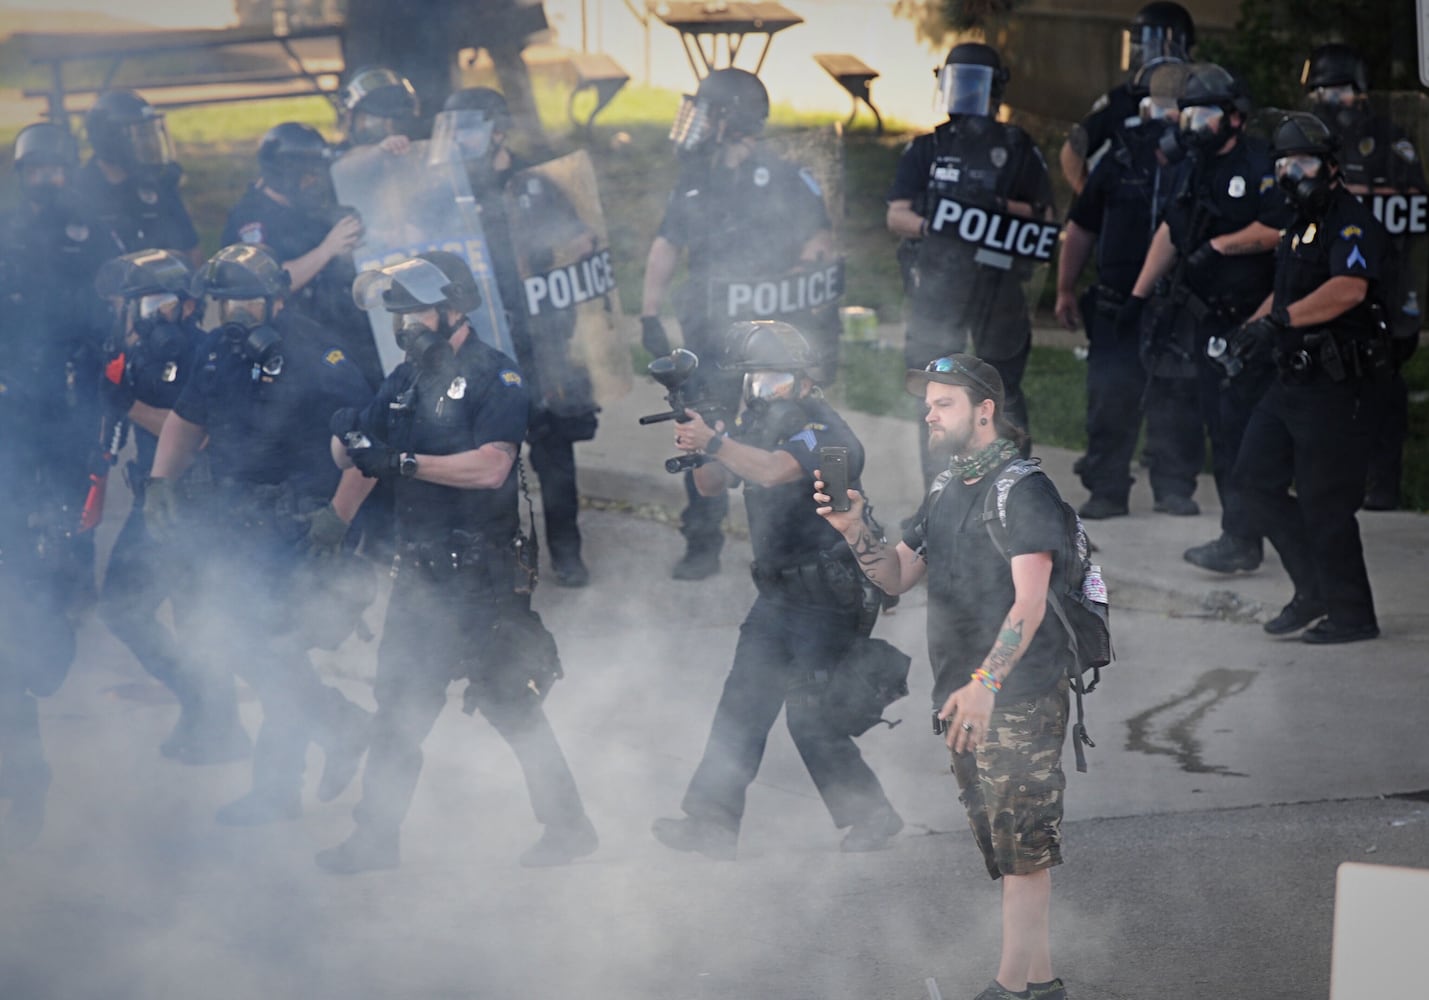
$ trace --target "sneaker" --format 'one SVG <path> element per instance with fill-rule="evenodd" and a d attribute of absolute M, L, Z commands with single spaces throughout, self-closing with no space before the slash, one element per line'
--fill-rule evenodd
<path fill-rule="evenodd" d="M 343 843 L 318 852 L 314 858 L 317 867 L 331 874 L 346 875 L 369 871 L 389 870 L 397 868 L 400 862 L 399 837 L 395 834 L 378 834 L 359 826 Z"/>
<path fill-rule="evenodd" d="M 355 778 L 369 741 L 371 716 L 357 708 L 362 717 L 344 723 L 340 732 L 330 745 L 324 747 L 324 767 L 317 790 L 317 798 L 322 802 L 331 802 L 343 793 Z"/>
<path fill-rule="evenodd" d="M 1156 512 L 1169 514 L 1175 516 L 1195 516 L 1200 514 L 1200 508 L 1196 501 L 1191 497 L 1176 495 L 1170 495 L 1155 499 L 1153 508 Z"/>
<path fill-rule="evenodd" d="M 994 980 L 981 992 L 973 1000 L 1026 1000 L 1027 993 L 1018 994 L 1007 990 Z"/>
<path fill-rule="evenodd" d="M 289 793 L 277 793 L 254 790 L 239 799 L 224 806 L 217 811 L 215 818 L 219 825 L 249 827 L 297 819 L 302 813 L 300 794 L 296 791 Z"/>
<path fill-rule="evenodd" d="M 1060 978 L 1055 978 L 1048 983 L 1036 985 L 1029 983 L 1027 991 L 1029 1000 L 1067 1000 L 1067 995 L 1064 984 Z"/>
<path fill-rule="evenodd" d="M 1356 625 L 1341 625 L 1326 617 L 1300 636 L 1301 641 L 1311 644 L 1338 644 L 1373 639 L 1380 635 L 1380 631 L 1376 623 L 1368 623 Z"/>
<path fill-rule="evenodd" d="M 1078 510 L 1079 516 L 1085 520 L 1097 520 L 1129 515 L 1129 509 L 1126 501 L 1116 501 L 1103 496 L 1092 495 Z"/>
<path fill-rule="evenodd" d="M 553 564 L 553 571 L 557 585 L 566 588 L 582 588 L 588 585 L 590 581 L 590 575 L 588 569 L 578 555 L 573 558 L 563 559 Z"/>
<path fill-rule="evenodd" d="M 863 820 L 852 825 L 840 844 L 840 850 L 847 853 L 858 853 L 880 850 L 888 846 L 889 841 L 900 832 L 904 825 L 903 819 L 890 806 L 885 805 Z"/>
<path fill-rule="evenodd" d="M 674 850 L 700 853 L 714 860 L 735 861 L 738 833 L 709 821 L 690 817 L 678 818 L 658 818 L 652 825 L 652 834 L 664 845 Z"/>
<path fill-rule="evenodd" d="M 1184 560 L 1204 569 L 1223 574 L 1254 571 L 1259 568 L 1263 558 L 1263 543 L 1259 540 L 1249 540 L 1223 534 L 1213 541 L 1189 548 L 1183 554 Z"/>
<path fill-rule="evenodd" d="M 718 551 L 710 549 L 688 549 L 685 554 L 673 568 L 671 575 L 673 579 L 689 581 L 703 580 L 720 572 L 720 560 Z"/>
<path fill-rule="evenodd" d="M 523 867 L 534 868 L 566 865 L 579 858 L 593 853 L 599 847 L 599 838 L 588 817 L 582 816 L 577 824 L 568 826 L 548 825 L 539 840 L 520 857 L 519 862 Z"/>
<path fill-rule="evenodd" d="M 1307 598 L 1296 594 L 1277 616 L 1264 624 L 1262 629 L 1268 634 L 1274 636 L 1286 635 L 1303 629 L 1325 615 L 1327 610 L 1323 602 Z"/>

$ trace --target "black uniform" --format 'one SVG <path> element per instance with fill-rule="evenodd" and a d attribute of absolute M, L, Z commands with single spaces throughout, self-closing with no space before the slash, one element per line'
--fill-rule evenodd
<path fill-rule="evenodd" d="M 182 170 L 175 164 L 169 164 L 155 177 L 133 174 L 116 184 L 106 179 L 96 159 L 91 159 L 75 176 L 75 189 L 87 212 L 115 235 L 122 253 L 148 249 L 167 249 L 186 254 L 198 245 L 198 236 L 179 192 Z"/>
<path fill-rule="evenodd" d="M 1184 268 L 1181 282 L 1192 298 L 1174 315 L 1171 333 L 1159 330 L 1146 350 L 1146 364 L 1157 372 L 1174 351 L 1183 355 L 1175 377 L 1157 377 L 1147 401 L 1147 446 L 1153 457 L 1152 475 L 1158 499 L 1168 495 L 1190 497 L 1203 464 L 1206 435 L 1210 437 L 1213 471 L 1222 507 L 1222 533 L 1248 542 L 1258 538 L 1229 479 L 1248 415 L 1271 378 L 1268 369 L 1249 370 L 1226 387 L 1222 370 L 1206 357 L 1206 345 L 1211 336 L 1223 336 L 1256 310 L 1271 288 L 1275 264 L 1272 252 L 1215 257 L 1204 268 Z M 1213 237 L 1234 233 L 1257 221 L 1279 230 L 1294 216 L 1274 180 L 1270 150 L 1262 140 L 1242 134 L 1230 152 L 1186 160 L 1165 214 L 1172 243 L 1183 261 Z"/>
<path fill-rule="evenodd" d="M 330 455 L 329 419 L 340 407 L 365 405 L 370 395 L 360 373 L 327 332 L 300 315 L 283 310 L 271 323 L 282 338 L 281 361 L 259 366 L 224 338 L 221 330 L 210 335 L 203 348 L 203 362 L 177 398 L 172 412 L 208 431 L 207 455 L 213 482 L 212 493 L 200 501 L 199 551 L 194 560 L 202 575 L 194 624 L 207 631 L 205 649 L 225 658 L 225 666 L 249 680 L 263 702 L 264 720 L 254 750 L 253 781 L 255 793 L 297 805 L 309 740 L 328 750 L 358 738 L 368 714 L 320 680 L 307 654 L 308 642 L 297 608 L 293 574 L 302 562 L 307 530 L 301 517 L 329 504 L 340 477 Z"/>
<path fill-rule="evenodd" d="M 544 328 L 532 329 L 536 324 L 525 306 L 527 301 L 504 196 L 509 180 L 517 173 L 532 165 L 513 157 L 509 167 L 492 175 L 491 181 L 474 189 L 483 228 L 521 372 L 526 380 L 532 406 L 526 435 L 532 464 L 539 480 L 546 542 L 553 564 L 559 568 L 580 560 L 581 541 L 578 523 L 579 501 L 573 443 L 593 439 L 597 428 L 597 409 L 588 380 L 574 395 L 563 395 L 558 413 L 547 405 L 544 377 L 562 384 L 551 386 L 553 400 L 559 390 L 570 386 L 569 373 L 561 370 L 546 372 L 537 360 L 563 359 L 551 367 L 564 370 L 565 345 L 536 344 L 536 338 L 559 333 Z M 553 249 L 588 230 L 563 195 L 551 185 L 533 178 L 519 195 L 527 239 L 537 234 Z M 549 264 L 534 260 L 532 267 L 544 271 Z"/>
<path fill-rule="evenodd" d="M 1398 507 L 1403 453 L 1408 427 L 1408 390 L 1399 368 L 1417 348 L 1422 321 L 1419 295 L 1429 218 L 1411 211 L 1410 195 L 1429 193 L 1416 147 L 1404 131 L 1387 119 L 1377 115 L 1362 115 L 1345 128 L 1334 116 L 1325 119 L 1341 140 L 1337 155 L 1344 183 L 1370 192 L 1361 196 L 1390 233 L 1392 262 L 1382 277 L 1382 295 L 1395 337 L 1395 364 L 1375 406 L 1380 419 L 1372 438 L 1365 506 L 1378 509 Z"/>
<path fill-rule="evenodd" d="M 133 495 L 132 508 L 115 541 L 106 568 L 98 608 L 102 621 L 128 647 L 144 670 L 167 687 L 178 700 L 181 711 L 180 726 L 164 747 L 164 753 L 184 759 L 208 759 L 224 745 L 226 758 L 242 753 L 247 739 L 241 732 L 233 680 L 207 666 L 208 657 L 199 649 L 186 656 L 170 629 L 155 618 L 160 605 L 168 598 L 180 623 L 189 623 L 191 576 L 177 559 L 167 564 L 156 556 L 155 545 L 146 528 L 143 509 L 148 477 L 156 452 L 157 436 L 135 423 L 130 424 L 136 457 L 125 466 L 124 477 Z M 160 410 L 171 410 L 202 359 L 199 350 L 205 335 L 191 319 L 176 323 L 158 322 L 105 367 L 120 366 L 117 393 L 126 404 L 124 414 L 111 413 L 111 419 L 125 417 L 128 403 L 137 401 Z"/>
<path fill-rule="evenodd" d="M 369 320 L 352 299 L 351 290 L 356 271 L 350 255 L 341 255 L 332 260 L 302 288 L 288 295 L 287 308 L 309 318 L 337 338 L 337 342 L 374 390 L 383 378 L 383 370 Z M 338 219 L 320 217 L 302 209 L 281 204 L 265 193 L 260 183 L 254 183 L 230 212 L 220 242 L 225 247 L 239 242 L 266 245 L 281 263 L 297 259 L 318 246 Z"/>
<path fill-rule="evenodd" d="M 747 412 L 730 436 L 747 444 L 792 455 L 804 471 L 799 480 L 771 487 L 743 485 L 755 561 L 753 572 L 759 595 L 741 627 L 733 664 L 715 714 L 708 743 L 681 805 L 689 816 L 737 832 L 744 812 L 746 790 L 757 774 L 770 728 L 784 707 L 791 736 L 837 827 L 859 824 L 892 810 L 877 778 L 864 761 L 852 737 L 832 726 L 817 700 L 790 696 L 817 671 L 831 670 L 860 631 L 861 575 L 839 533 L 817 513 L 811 497 L 819 449 L 829 445 L 848 447 L 850 480 L 856 489 L 865 458 L 862 446 L 846 423 L 821 397 L 794 401 L 776 401 L 752 419 Z"/>
<path fill-rule="evenodd" d="M 1118 84 L 1098 99 L 1084 118 L 1074 128 L 1071 141 L 1075 149 L 1080 145 L 1084 158 L 1090 161 L 1110 143 L 1108 154 L 1113 153 L 1139 121 L 1139 99 L 1126 81 Z"/>
<path fill-rule="evenodd" d="M 996 367 L 1004 383 L 1007 416 L 1020 427 L 1027 427 L 1027 405 L 1020 388 L 1031 346 L 1031 324 L 1022 284 L 1026 276 L 1025 265 L 1014 263 L 1006 270 L 976 262 L 977 247 L 952 236 L 934 236 L 917 241 L 913 270 L 909 278 L 905 359 L 909 369 L 922 369 L 934 358 L 962 352 L 972 353 Z M 915 211 L 927 215 L 943 197 L 995 209 L 999 200 L 1031 203 L 1038 215 L 1052 205 L 1053 198 L 1046 164 L 1035 144 L 1022 129 L 979 115 L 954 115 L 930 134 L 917 137 L 904 151 L 886 201 L 910 200 Z M 924 472 L 928 481 L 939 471 L 926 453 L 926 429 L 922 431 Z"/>
<path fill-rule="evenodd" d="M 1096 235 L 1097 284 L 1086 291 L 1079 302 L 1089 344 L 1087 383 L 1087 451 L 1080 478 L 1092 495 L 1125 504 L 1131 480 L 1129 469 L 1141 422 L 1141 399 L 1145 386 L 1145 371 L 1141 363 L 1139 344 L 1135 339 L 1117 337 L 1115 316 L 1133 288 L 1172 190 L 1172 172 L 1156 158 L 1157 129 L 1126 130 L 1121 146 L 1104 157 L 1092 171 L 1068 218 L 1082 229 Z"/>
<path fill-rule="evenodd" d="M 514 466 L 503 483 L 494 489 L 459 489 L 402 477 L 396 482 L 399 552 L 394 587 L 379 649 L 375 694 L 378 706 L 364 778 L 363 797 L 354 814 L 363 834 L 394 842 L 409 807 L 423 761 L 421 746 L 446 701 L 446 689 L 477 660 L 482 674 L 491 675 L 512 665 L 493 655 L 493 630 L 499 619 L 529 611 L 529 595 L 514 593 L 516 567 L 513 543 L 520 529 L 518 471 Z M 530 403 L 524 381 L 508 357 L 469 335 L 459 351 L 435 370 L 419 372 L 409 361 L 396 368 L 361 415 L 362 430 L 371 440 L 420 455 L 451 455 L 499 442 L 519 443 L 526 434 Z M 537 696 L 524 691 L 516 698 L 493 698 L 483 692 L 475 705 L 511 746 L 522 767 L 537 820 L 549 827 L 574 828 L 586 819 L 576 784 Z"/>
<path fill-rule="evenodd" d="M 753 319 L 781 319 L 805 332 L 827 368 L 837 346 L 837 331 L 829 332 L 829 322 L 837 323 L 837 309 L 753 315 L 729 309 L 729 296 L 719 293 L 731 282 L 756 283 L 801 270 L 800 255 L 808 241 L 831 226 L 820 185 L 811 172 L 759 146 L 732 171 L 718 165 L 719 152 L 685 159 L 657 235 L 687 252 L 688 279 L 675 296 L 675 305 L 685 346 L 699 356 L 702 362 L 696 379 L 730 415 L 737 406 L 740 378 L 716 375 L 724 350 L 723 339 L 732 321 Z M 687 505 L 682 515 L 682 531 L 690 548 L 719 550 L 723 540 L 720 526 L 728 512 L 728 497 L 700 497 L 689 473 L 685 478 Z"/>
<path fill-rule="evenodd" d="M 1388 236 L 1369 210 L 1339 185 L 1335 187 L 1321 219 L 1299 218 L 1282 237 L 1276 256 L 1274 308 L 1286 308 L 1338 275 L 1365 279 L 1371 284 L 1363 303 L 1322 327 L 1283 330 L 1275 346 L 1278 375 L 1252 414 L 1233 475 L 1256 526 L 1276 548 L 1301 600 L 1326 608 L 1332 625 L 1348 628 L 1376 626 L 1375 613 L 1355 515 L 1363 496 L 1364 475 L 1372 432 L 1372 399 L 1381 389 L 1387 370 L 1387 342 L 1373 311 L 1388 250 Z"/>

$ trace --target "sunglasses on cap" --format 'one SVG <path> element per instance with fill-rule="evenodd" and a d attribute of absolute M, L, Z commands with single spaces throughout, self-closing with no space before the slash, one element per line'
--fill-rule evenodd
<path fill-rule="evenodd" d="M 928 373 L 959 375 L 968 379 L 989 398 L 995 398 L 1002 394 L 991 387 L 984 379 L 955 358 L 951 357 L 942 357 L 934 360 L 925 367 L 924 371 Z"/>

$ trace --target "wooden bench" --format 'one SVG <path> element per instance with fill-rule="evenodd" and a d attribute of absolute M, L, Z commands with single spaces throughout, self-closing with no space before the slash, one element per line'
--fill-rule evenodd
<path fill-rule="evenodd" d="M 870 100 L 871 81 L 881 75 L 854 55 L 843 53 L 839 54 L 817 54 L 812 58 L 849 93 L 853 100 L 852 111 L 845 125 L 850 127 L 857 116 L 859 102 L 862 101 L 875 116 L 877 134 L 883 134 L 884 128 L 880 113 Z"/>
<path fill-rule="evenodd" d="M 74 96 L 91 96 L 115 86 L 145 91 L 154 106 L 172 108 L 203 104 L 318 95 L 334 101 L 343 69 L 341 24 L 297 28 L 282 36 L 264 27 L 96 34 L 17 33 L 14 37 L 31 63 L 48 67 L 51 86 L 24 90 L 25 96 L 47 98 L 49 119 L 66 125 L 68 115 L 84 109 L 72 106 Z M 232 69 L 216 58 L 213 68 L 168 74 L 153 70 L 152 59 L 222 52 L 246 58 L 253 68 Z M 99 83 L 77 84 L 65 80 L 65 69 L 82 64 L 97 65 L 103 74 Z M 140 73 L 119 75 L 122 66 L 140 63 Z"/>
<path fill-rule="evenodd" d="M 591 129 L 595 118 L 603 110 L 631 78 L 611 56 L 601 53 L 572 53 L 569 58 L 577 80 L 568 100 L 568 113 L 572 124 L 587 131 Z M 593 91 L 595 104 L 583 122 L 577 117 L 575 105 L 579 95 L 588 90 Z"/>

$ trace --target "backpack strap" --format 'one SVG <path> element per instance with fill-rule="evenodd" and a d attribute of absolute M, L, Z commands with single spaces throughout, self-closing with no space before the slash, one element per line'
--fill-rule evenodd
<path fill-rule="evenodd" d="M 1000 472 L 993 486 L 986 495 L 982 517 L 993 546 L 1010 564 L 1011 556 L 1007 543 L 1007 514 L 1008 498 L 1013 487 L 1032 474 L 1045 475 L 1038 461 L 1033 459 L 1014 459 Z M 1088 769 L 1083 746 L 1095 748 L 1095 744 L 1086 731 L 1083 701 L 1085 690 L 1081 674 L 1079 649 L 1076 634 L 1061 603 L 1054 581 L 1048 581 L 1047 604 L 1063 627 L 1072 661 L 1068 669 L 1068 677 L 1076 699 L 1077 719 L 1073 727 L 1073 747 L 1077 772 L 1085 773 Z"/>

